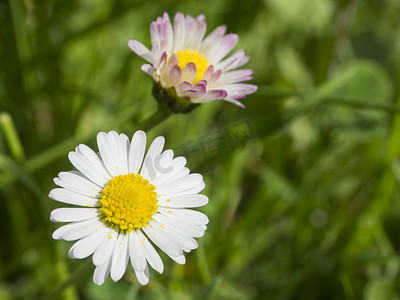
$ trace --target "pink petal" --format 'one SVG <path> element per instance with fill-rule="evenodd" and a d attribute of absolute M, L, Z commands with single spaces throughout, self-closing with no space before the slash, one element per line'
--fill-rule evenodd
<path fill-rule="evenodd" d="M 166 52 L 163 52 L 161 56 L 160 61 L 158 66 L 164 68 L 166 64 L 167 56 Z"/>
<path fill-rule="evenodd" d="M 252 78 L 253 71 L 248 69 L 242 69 L 240 70 L 239 70 L 223 73 L 218 81 L 218 84 L 230 84 L 245 81 L 251 80 Z"/>
<path fill-rule="evenodd" d="M 171 70 L 173 66 L 178 65 L 178 58 L 176 54 L 173 54 L 169 59 L 167 65 L 164 69 L 163 71 L 163 75 L 164 77 L 169 76 Z"/>
<path fill-rule="evenodd" d="M 244 109 L 246 108 L 242 103 L 232 98 L 226 97 L 228 98 L 223 99 L 223 100 L 234 104 Z"/>
<path fill-rule="evenodd" d="M 220 41 L 212 46 L 208 49 L 208 52 L 204 52 L 204 55 L 209 58 L 209 63 L 214 65 L 216 64 L 222 59 L 234 48 L 237 43 L 239 39 L 238 35 L 236 34 L 229 34 L 225 36 L 224 36 Z"/>
<path fill-rule="evenodd" d="M 181 80 L 182 73 L 181 69 L 178 65 L 174 65 L 171 70 L 170 73 L 169 80 L 170 86 L 177 86 Z"/>
<path fill-rule="evenodd" d="M 217 82 L 217 81 L 219 78 L 222 72 L 221 70 L 217 70 L 217 71 L 213 73 L 208 83 L 210 86 Z"/>
<path fill-rule="evenodd" d="M 157 45 L 160 49 L 160 44 L 161 38 L 159 30 L 159 27 L 157 21 L 152 21 L 150 25 L 150 34 L 152 47 L 153 45 Z"/>
<path fill-rule="evenodd" d="M 226 25 L 222 25 L 213 30 L 204 40 L 201 45 L 200 50 L 201 53 L 204 53 L 209 50 L 208 49 L 220 41 L 224 35 L 226 31 Z"/>
<path fill-rule="evenodd" d="M 249 57 L 245 55 L 245 51 L 244 50 L 240 50 L 236 52 L 233 55 L 222 61 L 216 65 L 216 69 L 220 69 L 224 71 L 226 71 L 238 68 L 247 63 L 249 59 Z"/>
<path fill-rule="evenodd" d="M 128 45 L 134 53 L 141 57 L 150 63 L 153 64 L 154 62 L 152 55 L 149 49 L 143 45 L 143 44 L 138 41 L 134 40 L 129 40 L 128 43 Z"/>
<path fill-rule="evenodd" d="M 156 79 L 155 73 L 155 69 L 149 64 L 145 64 L 141 66 L 141 70 L 145 72 L 151 76 L 152 76 L 153 79 Z"/>
<path fill-rule="evenodd" d="M 172 26 L 168 16 L 165 12 L 164 18 L 158 17 L 157 20 L 152 22 L 150 26 L 150 31 L 151 41 L 152 45 L 157 45 L 160 52 L 166 51 L 170 54 L 172 49 L 173 39 L 173 33 Z"/>
<path fill-rule="evenodd" d="M 210 90 L 205 93 L 202 97 L 193 100 L 194 103 L 205 103 L 217 100 L 221 100 L 225 98 L 227 96 L 227 92 L 225 90 L 219 89 L 221 90 Z"/>
<path fill-rule="evenodd" d="M 205 86 L 207 86 L 207 81 L 205 80 L 201 80 L 195 84 L 201 84 Z"/>
<path fill-rule="evenodd" d="M 187 82 L 183 82 L 178 85 L 177 93 L 179 97 L 186 97 L 195 98 L 200 97 L 205 94 L 206 90 L 206 89 L 205 85 L 201 84 L 197 84 L 193 86 L 189 83 Z"/>
<path fill-rule="evenodd" d="M 199 82 L 194 85 L 194 90 L 202 94 L 205 94 L 206 92 L 206 86 L 207 84 L 203 82 Z"/>
<path fill-rule="evenodd" d="M 162 53 L 158 44 L 154 43 L 152 45 L 151 51 L 155 67 L 157 67 L 159 66 L 155 64 L 161 62 L 161 57 Z"/>
<path fill-rule="evenodd" d="M 172 54 L 173 39 L 173 31 L 172 26 L 167 13 L 164 13 L 164 17 L 162 23 L 158 26 L 160 26 L 161 42 L 161 49 L 162 49 L 167 52 L 168 56 Z"/>
<path fill-rule="evenodd" d="M 185 48 L 191 49 L 198 50 L 201 44 L 201 42 L 205 34 L 206 30 L 206 24 L 204 15 L 200 15 L 195 18 L 197 19 L 193 19 L 193 17 L 189 15 L 186 19 L 186 29 Z"/>
<path fill-rule="evenodd" d="M 178 85 L 177 90 L 178 95 L 180 95 L 180 94 L 192 89 L 194 87 L 188 82 L 182 81 L 184 82 L 182 82 Z"/>
<path fill-rule="evenodd" d="M 238 99 L 242 98 L 246 95 L 254 93 L 257 89 L 257 86 L 249 84 L 228 84 L 230 85 L 221 86 L 220 88 L 226 90 L 230 98 Z"/>
<path fill-rule="evenodd" d="M 184 43 L 186 34 L 185 25 L 185 19 L 184 15 L 180 12 L 177 12 L 174 18 L 174 44 L 173 53 L 175 53 L 179 51 L 182 47 Z"/>
<path fill-rule="evenodd" d="M 196 74 L 196 67 L 194 63 L 190 62 L 184 68 L 182 72 L 182 76 L 181 80 L 184 81 L 188 81 L 186 82 L 192 83 L 195 78 Z"/>
<path fill-rule="evenodd" d="M 212 75 L 214 71 L 214 69 L 213 65 L 212 65 L 208 66 L 208 67 L 204 73 L 202 79 L 208 81 L 206 82 L 210 81 Z"/>

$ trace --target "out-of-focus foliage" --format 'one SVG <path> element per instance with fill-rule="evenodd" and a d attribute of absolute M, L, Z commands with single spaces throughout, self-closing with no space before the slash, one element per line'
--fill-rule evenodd
<path fill-rule="evenodd" d="M 65 1 L 10 0 L 0 2 L 0 125 L 0 230 L 1 234 L 0 263 L 0 299 L 166 299 L 400 299 L 400 196 L 400 100 L 399 96 L 400 2 L 395 0 L 373 1 L 342 0 L 186 1 L 109 1 L 103 0 Z M 210 217 L 210 225 L 198 249 L 187 255 L 187 264 L 180 266 L 163 256 L 166 268 L 162 275 L 152 271 L 149 285 L 140 287 L 130 266 L 123 280 L 114 284 L 109 278 L 102 287 L 94 286 L 91 277 L 94 268 L 89 257 L 83 261 L 67 259 L 67 252 L 72 243 L 52 240 L 51 233 L 58 226 L 49 221 L 50 210 L 60 206 L 46 196 L 54 186 L 52 180 L 60 171 L 72 169 L 66 154 L 82 141 L 94 148 L 96 132 L 100 130 L 116 130 L 131 135 L 138 129 L 138 123 L 156 111 L 156 103 L 151 96 L 151 79 L 139 69 L 143 61 L 127 48 L 127 39 L 137 39 L 149 46 L 149 23 L 165 11 L 172 16 L 178 11 L 195 15 L 204 13 L 208 22 L 208 32 L 220 24 L 227 24 L 228 31 L 240 34 L 239 46 L 252 57 L 247 67 L 254 70 L 254 81 L 259 87 L 259 92 L 244 99 L 245 110 L 227 103 L 215 102 L 200 107 L 187 115 L 176 115 L 148 131 L 150 138 L 160 135 L 166 136 L 167 147 L 187 156 L 191 170 L 204 175 L 209 204 L 201 210 Z"/>

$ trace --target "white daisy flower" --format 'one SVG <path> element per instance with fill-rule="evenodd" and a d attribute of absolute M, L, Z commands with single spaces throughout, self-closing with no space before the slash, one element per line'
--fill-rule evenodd
<path fill-rule="evenodd" d="M 138 41 L 134 40 L 129 40 L 128 44 L 132 51 L 150 63 L 142 65 L 142 70 L 150 75 L 160 89 L 172 89 L 181 102 L 186 98 L 187 105 L 204 103 L 216 100 L 224 100 L 235 104 L 239 106 L 244 107 L 237 99 L 241 99 L 257 90 L 255 85 L 240 83 L 252 79 L 252 70 L 247 69 L 235 70 L 248 62 L 249 58 L 243 50 L 239 50 L 229 57 L 225 58 L 238 42 L 238 34 L 226 34 L 226 25 L 219 26 L 204 39 L 206 28 L 205 15 L 200 15 L 194 18 L 190 15 L 185 16 L 179 12 L 174 17 L 174 27 L 172 27 L 168 14 L 164 13 L 163 18 L 159 17 L 151 23 L 150 29 L 151 41 L 151 51 Z"/>
<path fill-rule="evenodd" d="M 53 232 L 53 239 L 63 239 L 69 241 L 78 240 L 69 250 L 69 257 L 83 259 L 93 254 L 92 258 L 95 268 L 93 279 L 95 284 L 102 285 L 109 274 L 114 282 L 120 280 L 125 273 L 129 260 L 141 285 L 146 285 L 149 280 L 149 265 L 159 273 L 163 273 L 163 262 L 154 247 L 154 244 L 180 265 L 185 263 L 183 252 L 189 252 L 199 246 L 195 239 L 203 236 L 207 227 L 208 219 L 203 213 L 186 208 L 200 207 L 209 202 L 207 196 L 199 194 L 205 186 L 202 176 L 198 174 L 190 174 L 189 169 L 185 167 L 186 161 L 184 157 L 173 158 L 173 150 L 163 150 L 165 137 L 157 137 L 152 143 L 145 156 L 146 134 L 142 131 L 137 131 L 130 142 L 128 136 L 111 131 L 107 134 L 101 131 L 97 136 L 98 154 L 83 143 L 68 155 L 70 161 L 78 171 L 61 172 L 53 181 L 61 188 L 54 188 L 49 195 L 51 199 L 80 207 L 57 208 L 51 212 L 50 220 L 54 222 L 70 222 Z"/>

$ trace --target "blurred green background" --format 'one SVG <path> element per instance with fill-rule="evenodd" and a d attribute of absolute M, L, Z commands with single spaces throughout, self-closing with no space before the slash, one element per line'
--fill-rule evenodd
<path fill-rule="evenodd" d="M 72 1 L 1 0 L 0 5 L 0 122 L 1 126 L 0 143 L 0 299 L 194 299 L 400 299 L 400 193 L 400 94 L 400 0 L 354 0 L 175 1 L 110 1 L 104 0 Z M 178 11 L 195 15 L 205 13 L 209 31 L 221 24 L 227 24 L 229 32 L 239 33 L 240 39 L 236 49 L 245 49 L 252 59 L 245 67 L 255 70 L 253 83 L 259 86 L 258 92 L 243 99 L 246 110 L 224 102 L 207 103 L 187 115 L 175 115 L 147 132 L 150 139 L 163 134 L 166 138 L 166 147 L 188 157 L 188 168 L 204 175 L 209 204 L 200 210 L 209 215 L 210 223 L 205 236 L 199 240 L 200 248 L 187 255 L 187 264 L 181 266 L 162 255 L 166 271 L 161 275 L 151 270 L 149 284 L 143 288 L 138 284 L 130 266 L 123 280 L 113 284 L 110 277 L 102 287 L 95 286 L 92 281 L 93 266 L 89 257 L 83 261 L 68 259 L 67 252 L 72 243 L 52 240 L 51 233 L 60 225 L 49 222 L 49 213 L 53 208 L 64 206 L 46 197 L 54 186 L 52 180 L 59 172 L 72 169 L 66 154 L 81 142 L 96 149 L 96 133 L 101 130 L 116 130 L 131 136 L 139 128 L 139 124 L 156 110 L 157 106 L 151 95 L 151 78 L 139 69 L 144 62 L 127 47 L 128 39 L 137 39 L 150 46 L 149 24 L 166 10 L 172 16 Z"/>

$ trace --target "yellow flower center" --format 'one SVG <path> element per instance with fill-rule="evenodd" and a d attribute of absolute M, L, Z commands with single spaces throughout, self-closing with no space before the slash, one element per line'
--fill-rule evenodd
<path fill-rule="evenodd" d="M 102 212 L 104 213 L 106 222 L 110 227 L 125 231 L 128 230 L 129 232 L 135 229 L 139 229 L 143 226 L 146 226 L 158 208 L 157 203 L 158 201 L 156 197 L 155 186 L 138 174 L 131 173 L 127 175 L 120 175 L 113 178 L 108 181 L 108 185 L 102 190 L 100 202 Z"/>
<path fill-rule="evenodd" d="M 201 54 L 196 50 L 189 49 L 185 49 L 177 52 L 176 54 L 178 58 L 178 63 L 179 67 L 183 70 L 183 69 L 188 63 L 193 62 L 196 66 L 196 75 L 194 80 L 192 84 L 194 84 L 201 80 L 203 76 L 204 72 L 205 72 L 209 65 L 208 61 L 205 56 Z"/>

